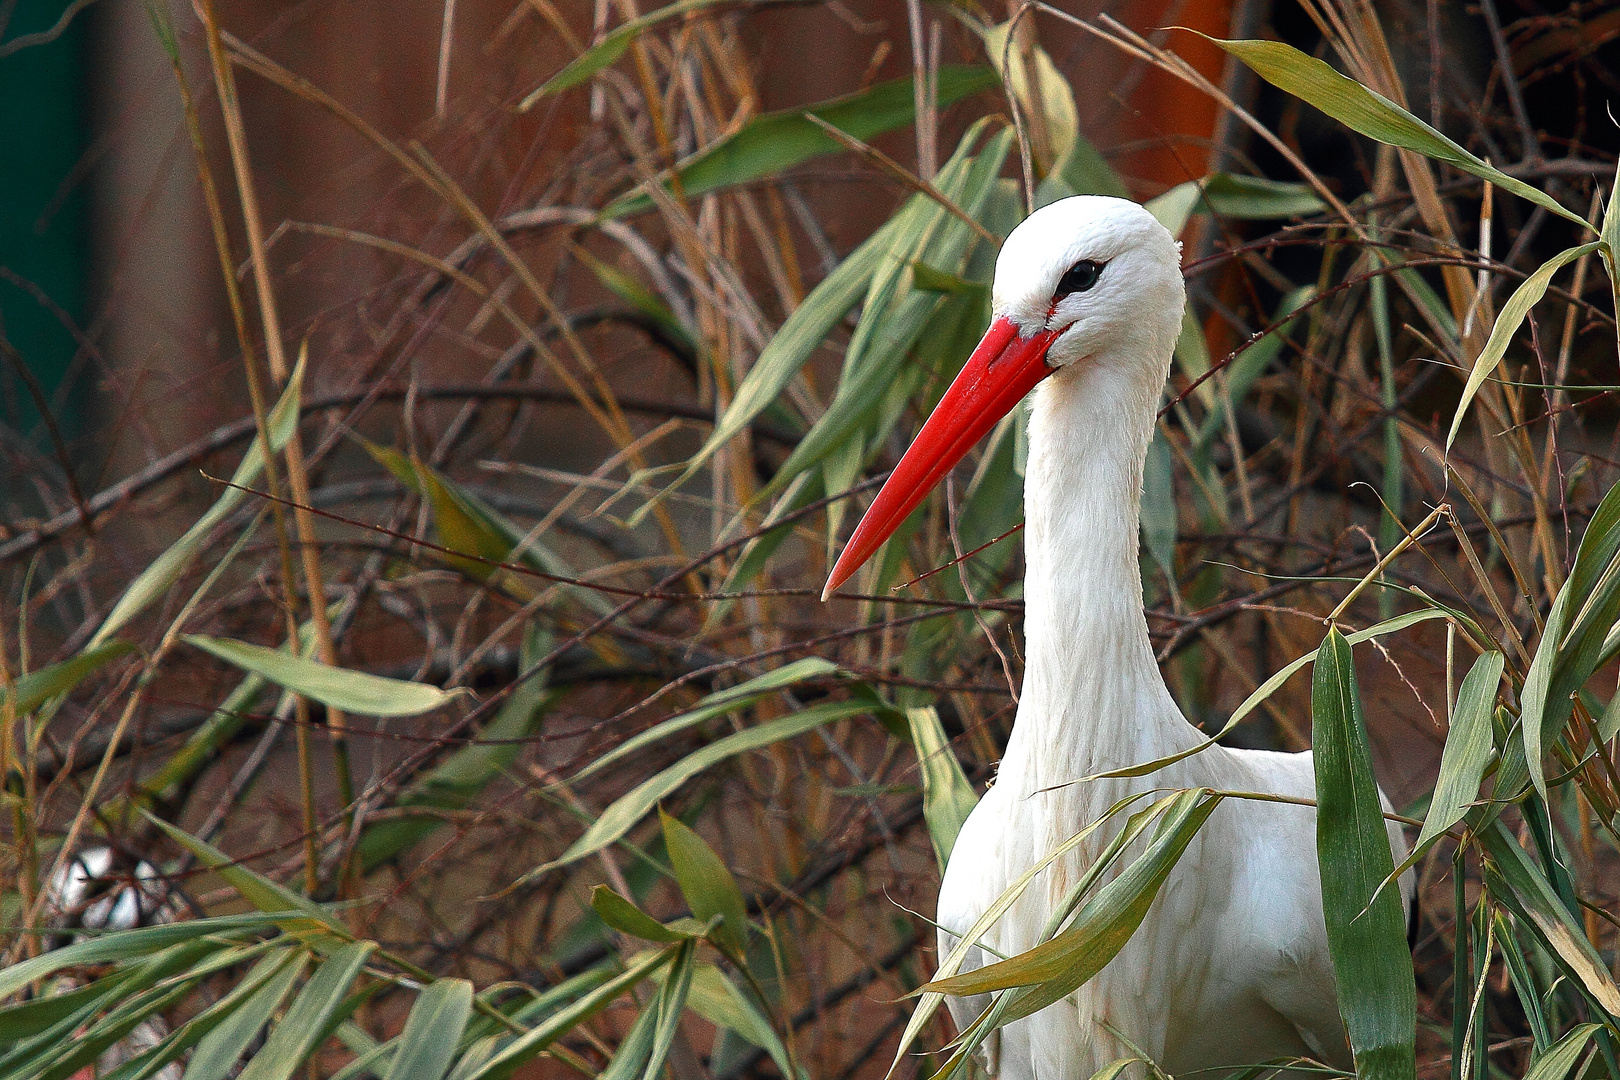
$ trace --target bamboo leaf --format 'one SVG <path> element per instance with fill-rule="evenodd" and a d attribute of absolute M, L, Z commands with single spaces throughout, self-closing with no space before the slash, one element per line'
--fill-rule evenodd
<path fill-rule="evenodd" d="M 210 535 L 248 496 L 244 488 L 251 487 L 259 477 L 263 467 L 264 451 L 262 439 L 255 437 L 231 479 L 232 486 L 225 489 L 211 507 L 172 545 L 135 578 L 121 596 L 88 644 L 92 648 L 106 643 L 143 610 L 167 591 L 193 561 Z M 299 420 L 301 386 L 306 363 L 301 356 L 267 422 L 272 449 L 279 453 L 289 442 Z"/>
<path fill-rule="evenodd" d="M 1554 887 L 1515 839 L 1495 820 L 1479 833 L 1490 856 L 1484 865 L 1486 886 L 1496 898 L 1507 904 L 1538 931 L 1542 939 L 1599 1004 L 1612 1015 L 1620 1016 L 1620 989 L 1580 925 L 1560 900 Z"/>
<path fill-rule="evenodd" d="M 1569 576 L 1555 597 L 1521 691 L 1521 740 L 1530 778 L 1544 801 L 1548 795 L 1542 763 L 1546 743 L 1555 737 L 1571 716 L 1573 696 L 1592 675 L 1604 650 L 1604 643 L 1620 616 L 1620 484 L 1607 492 L 1584 532 Z M 1499 777 L 1497 794 L 1500 799 L 1518 794 L 1501 789 Z"/>
<path fill-rule="evenodd" d="M 936 204 L 929 202 L 922 220 L 899 234 L 887 265 L 879 269 L 850 342 L 837 391 L 827 409 L 795 447 L 764 491 L 774 492 L 845 445 L 869 421 L 902 370 L 911 350 L 944 301 L 936 294 L 911 288 L 905 270 L 917 261 L 956 273 L 979 241 L 976 233 Z M 991 137 L 977 156 L 967 153 L 976 141 L 977 127 L 962 138 L 957 152 L 936 177 L 935 187 L 977 219 L 995 188 L 1004 161 L 1013 144 L 1014 132 L 1006 128 Z M 966 356 L 950 359 L 958 369 Z"/>
<path fill-rule="evenodd" d="M 957 940 L 949 954 L 942 959 L 935 974 L 936 981 L 954 976 L 968 959 L 984 934 L 1008 912 L 1038 876 L 1050 865 L 1085 841 L 1115 817 L 1149 794 L 1142 792 L 1122 798 L 1097 819 L 1053 849 L 1019 875 Z M 1160 818 L 1177 801 L 1179 793 L 1162 796 L 1147 809 L 1131 816 L 1124 829 L 1118 832 L 1087 872 L 1087 876 L 1095 878 L 1106 872 L 1127 844 L 1134 841 L 1147 826 Z M 929 991 L 919 991 L 917 1005 L 902 1034 L 887 1076 L 892 1078 L 917 1038 L 935 1015 L 945 995 Z M 970 1031 L 958 1040 L 962 1048 L 959 1054 L 964 1060 L 977 1044 L 973 1039 L 986 1037 L 1011 1001 L 998 999 L 997 1004 L 983 1014 Z M 951 1074 L 948 1066 L 938 1074 Z"/>
<path fill-rule="evenodd" d="M 707 146 L 678 164 L 674 171 L 686 196 L 692 197 L 772 176 L 820 155 L 842 152 L 845 147 L 804 115 L 808 113 L 862 141 L 913 123 L 916 104 L 911 77 L 883 82 L 858 93 L 755 117 L 735 132 Z M 997 85 L 996 77 L 989 67 L 974 65 L 941 65 L 938 70 L 937 103 L 942 107 Z M 635 190 L 614 200 L 601 211 L 600 218 L 609 220 L 650 209 L 654 203 L 643 190 Z"/>
<path fill-rule="evenodd" d="M 687 1004 L 691 1011 L 718 1027 L 731 1031 L 746 1041 L 768 1052 L 783 1078 L 795 1076 L 784 1044 L 766 1017 L 730 979 L 716 965 L 704 963 L 696 966 Z"/>
<path fill-rule="evenodd" d="M 1081 909 L 1068 928 L 1035 948 L 979 969 L 926 984 L 921 991 L 965 996 L 1024 986 L 1038 986 L 1035 998 L 1014 1008 L 1015 1017 L 1025 1015 L 1070 994 L 1102 969 L 1126 944 L 1144 918 L 1159 889 L 1198 830 L 1222 799 L 1201 788 L 1175 795 L 1147 848 L 1116 878 L 1104 885 Z"/>
<path fill-rule="evenodd" d="M 1104 778 L 1132 777 L 1148 775 L 1215 745 L 1300 669 L 1318 660 L 1319 649 L 1297 658 L 1271 676 L 1259 687 L 1233 712 L 1222 729 L 1213 736 L 1189 749 L 1163 758 L 1122 769 L 1102 772 L 1081 778 L 1080 782 Z M 1451 612 L 1437 608 L 1423 609 L 1397 616 L 1346 636 L 1346 641 L 1352 645 L 1393 633 L 1424 621 L 1447 617 Z"/>
<path fill-rule="evenodd" d="M 1486 344 L 1471 369 L 1447 436 L 1446 446 L 1448 451 L 1457 435 L 1467 410 L 1482 384 L 1495 370 L 1529 311 L 1544 295 L 1555 272 L 1570 262 L 1597 249 L 1600 244 L 1593 242 L 1567 249 L 1545 262 L 1517 287 L 1498 315 Z"/>
<path fill-rule="evenodd" d="M 1486 652 L 1478 658 L 1459 688 L 1450 728 L 1446 739 L 1434 793 L 1414 850 L 1414 855 L 1427 847 L 1428 843 L 1462 819 L 1470 803 L 1477 799 L 1483 773 L 1492 751 L 1492 722 L 1497 690 L 1506 660 L 1501 652 Z"/>
<path fill-rule="evenodd" d="M 657 724 L 597 758 L 572 776 L 569 782 L 577 782 L 595 774 L 654 743 L 715 717 L 749 706 L 781 689 L 799 682 L 836 673 L 839 669 L 834 663 L 818 657 L 807 657 L 727 689 L 715 692 L 701 699 L 693 709 Z"/>
<path fill-rule="evenodd" d="M 946 736 L 936 709 L 932 706 L 906 709 L 913 743 L 917 753 L 922 777 L 925 818 L 942 875 L 961 829 L 978 801 L 978 797 L 965 775 Z"/>
<path fill-rule="evenodd" d="M 109 640 L 99 645 L 89 646 L 69 659 L 17 678 L 8 690 L 0 691 L 0 708 L 13 707 L 19 716 L 30 713 L 52 698 L 68 693 L 82 681 L 112 659 L 133 652 L 135 647 L 125 641 Z"/>
<path fill-rule="evenodd" d="M 1201 199 L 1201 188 L 1198 180 L 1184 182 L 1149 200 L 1143 207 L 1174 236 L 1179 236 Z"/>
<path fill-rule="evenodd" d="M 621 57 L 640 34 L 671 18 L 715 5 L 722 0 L 678 0 L 646 15 L 627 21 L 606 34 L 601 40 L 583 52 L 544 83 L 525 97 L 518 107 L 518 112 L 526 112 L 545 97 L 579 85 Z"/>
<path fill-rule="evenodd" d="M 754 420 L 782 392 L 846 313 L 866 296 L 868 309 L 873 308 L 871 291 L 875 278 L 896 276 L 921 256 L 916 239 L 929 219 L 946 213 L 927 196 L 921 193 L 911 196 L 893 216 L 828 275 L 793 312 L 760 354 L 737 389 L 731 403 L 710 436 L 669 490 L 674 490 L 691 478 L 715 453 Z M 982 130 L 982 123 L 972 126 L 954 155 L 934 180 L 937 188 L 955 199 L 954 184 L 971 159 L 967 152 Z M 929 265 L 942 268 L 942 260 L 928 259 Z M 863 310 L 862 323 L 869 322 L 868 312 Z"/>
<path fill-rule="evenodd" d="M 110 935 L 89 938 L 14 964 L 0 971 L 0 999 L 8 998 L 34 982 L 66 969 L 116 963 L 147 955 L 177 943 L 212 934 L 229 935 L 251 930 L 268 930 L 278 921 L 276 915 L 252 914 L 224 916 L 137 928 Z"/>
<path fill-rule="evenodd" d="M 261 912 L 280 914 L 283 931 L 316 942 L 323 942 L 329 950 L 336 945 L 332 937 L 345 941 L 351 936 L 345 928 L 316 903 L 231 859 L 216 847 L 143 810 L 144 817 L 218 874 Z M 286 917 L 295 911 L 300 917 Z"/>
<path fill-rule="evenodd" d="M 1530 1069 L 1526 1072 L 1524 1080 L 1563 1080 L 1579 1059 L 1596 1033 L 1602 1029 L 1602 1025 L 1594 1023 L 1578 1024 L 1532 1062 Z"/>
<path fill-rule="evenodd" d="M 473 1002 L 473 984 L 463 979 L 446 978 L 436 981 L 422 990 L 408 1017 L 399 1039 L 400 1045 L 382 1080 L 442 1080 L 455 1060 L 461 1038 L 471 1014 Z"/>
<path fill-rule="evenodd" d="M 376 943 L 360 941 L 345 946 L 323 963 L 298 994 L 279 1023 L 275 1024 L 261 1049 L 242 1071 L 238 1080 L 289 1080 L 319 1047 L 328 1023 L 344 1004 L 348 989 L 360 972 Z"/>
<path fill-rule="evenodd" d="M 447 692 L 424 684 L 397 680 L 327 665 L 272 648 L 232 640 L 201 635 L 183 635 L 186 642 L 244 670 L 262 676 L 286 689 L 351 714 L 385 717 L 415 716 L 441 707 L 466 691 Z"/>
<path fill-rule="evenodd" d="M 831 721 L 873 711 L 870 703 L 855 700 L 817 705 L 793 715 L 750 728 L 718 740 L 649 778 L 613 803 L 563 855 L 527 874 L 520 883 L 595 853 L 620 839 L 660 801 L 698 773 L 730 757 L 803 734 Z"/>
<path fill-rule="evenodd" d="M 657 1021 L 657 1007 L 649 1007 L 643 1009 L 604 1070 L 599 1075 L 597 1080 L 639 1080 L 650 1057 Z"/>
<path fill-rule="evenodd" d="M 742 956 L 746 947 L 748 924 L 744 899 L 730 870 L 707 842 L 688 826 L 660 810 L 660 818 L 665 844 L 677 882 L 694 918 L 705 924 L 717 916 L 722 920 L 714 933 L 717 940 L 729 947 L 734 955 Z"/>
<path fill-rule="evenodd" d="M 521 564 L 548 576 L 572 579 L 578 577 L 571 566 L 489 506 L 483 500 L 426 463 L 361 439 L 361 445 L 403 485 L 422 496 L 432 508 L 435 531 L 443 547 L 470 556 L 442 555 L 445 561 L 477 582 L 493 581 L 512 596 L 527 601 L 535 594 L 526 579 L 516 572 L 492 567 L 490 563 Z M 610 601 L 595 589 L 569 587 L 581 602 L 603 615 L 612 609 Z"/>
<path fill-rule="evenodd" d="M 558 1039 L 603 1009 L 670 961 L 681 946 L 670 946 L 663 950 L 646 954 L 632 961 L 626 970 L 493 1052 L 486 1051 L 488 1057 L 469 1068 L 457 1067 L 452 1080 L 504 1080 L 523 1064 L 537 1056 Z"/>
<path fill-rule="evenodd" d="M 1215 214 L 1239 219 L 1262 220 L 1307 216 L 1321 213 L 1328 208 L 1320 197 L 1306 184 L 1273 180 L 1267 178 L 1219 172 L 1207 176 L 1202 182 L 1204 203 Z"/>
<path fill-rule="evenodd" d="M 642 1074 L 642 1080 L 658 1080 L 671 1049 L 692 983 L 697 942 L 689 940 L 675 947 L 676 953 L 664 980 L 655 1006 L 656 1018 L 648 1059 Z"/>
<path fill-rule="evenodd" d="M 607 925 L 626 934 L 645 940 L 661 943 L 673 943 L 687 940 L 691 935 L 667 927 L 642 911 L 631 901 L 623 897 L 604 884 L 598 884 L 592 891 L 591 906 Z"/>
<path fill-rule="evenodd" d="M 1364 136 L 1442 161 L 1528 200 L 1588 229 L 1588 223 L 1549 195 L 1489 165 L 1394 102 L 1335 71 L 1329 64 L 1278 41 L 1208 39 L 1233 55 L 1274 86 L 1301 99 Z"/>
<path fill-rule="evenodd" d="M 1312 744 L 1316 778 L 1318 854 L 1325 916 L 1339 1002 L 1354 1052 L 1358 1076 L 1372 1080 L 1411 1080 L 1415 1075 L 1416 990 L 1400 901 L 1395 893 L 1374 894 L 1394 868 L 1389 835 L 1375 782 L 1350 645 L 1334 626 L 1319 650 L 1312 684 Z"/>
<path fill-rule="evenodd" d="M 290 966 L 301 969 L 305 954 L 302 950 L 282 947 L 260 957 L 259 962 L 222 997 L 144 1051 L 126 1060 L 115 1069 L 102 1075 L 102 1080 L 147 1080 L 167 1065 L 178 1062 L 189 1050 L 231 1018 L 271 979 Z M 193 974 L 203 975 L 235 966 L 252 952 L 263 953 L 264 947 L 250 946 L 218 952 L 206 963 L 193 970 Z M 297 971 L 288 977 L 288 988 Z"/>
<path fill-rule="evenodd" d="M 199 1042 L 188 1064 L 183 1080 L 224 1080 L 236 1066 L 242 1054 L 280 1006 L 306 965 L 301 958 L 296 962 L 283 962 L 281 967 L 270 972 L 261 985 L 248 996 Z"/>
<path fill-rule="evenodd" d="M 1015 19 L 983 29 L 982 35 L 985 51 L 1004 85 L 1016 96 L 1025 116 L 1030 117 L 1039 109 L 1042 122 L 1039 126 L 1050 144 L 1045 148 L 1050 159 L 1039 163 L 1040 168 L 1060 172 L 1079 137 L 1079 119 L 1072 88 L 1046 50 L 1037 45 L 1028 49 L 1028 59 L 1020 43 L 1009 41 Z"/>

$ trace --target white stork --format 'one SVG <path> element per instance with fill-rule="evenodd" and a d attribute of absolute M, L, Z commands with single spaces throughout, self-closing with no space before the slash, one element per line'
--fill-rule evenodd
<path fill-rule="evenodd" d="M 972 446 L 1039 384 L 1033 400 L 1026 481 L 1025 676 L 1015 724 L 997 778 L 961 830 L 938 897 L 941 956 L 1019 875 L 1130 792 L 1201 787 L 1315 797 L 1311 755 L 1212 747 L 1148 777 L 1072 783 L 1079 777 L 1147 762 L 1191 748 L 1206 738 L 1185 720 L 1161 677 L 1144 621 L 1138 535 L 1143 466 L 1185 305 L 1178 242 L 1141 206 L 1116 198 L 1077 195 L 1037 210 L 1008 236 L 996 263 L 992 325 L 864 517 L 830 575 L 828 593 L 852 575 Z M 1318 874 L 1314 809 L 1230 798 L 1217 809 L 1185 853 L 1135 936 L 1107 967 L 1072 996 L 1004 1029 L 991 1071 L 1003 1080 L 1084 1080 L 1110 1061 L 1132 1055 L 1110 1026 L 1174 1074 L 1303 1055 L 1348 1069 L 1353 1061 L 1337 1005 Z M 1048 871 L 982 940 L 1006 956 L 1034 947 L 1054 903 L 1108 839 L 1100 835 Z M 981 998 L 949 1000 L 958 1028 L 965 1028 L 989 1002 Z M 1398 825 L 1389 837 L 1397 863 L 1406 852 Z M 1410 873 L 1399 883 L 1408 902 L 1413 886 Z M 980 952 L 963 970 L 987 962 Z"/>

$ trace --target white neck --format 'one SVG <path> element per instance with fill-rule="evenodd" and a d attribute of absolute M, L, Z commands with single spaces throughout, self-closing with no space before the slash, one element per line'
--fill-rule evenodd
<path fill-rule="evenodd" d="M 1149 639 L 1143 611 L 1138 534 L 1143 467 L 1164 374 L 1150 386 L 1139 363 L 1086 362 L 1046 380 L 1034 396 L 1025 502 L 1025 602 L 1026 672 L 1016 721 L 997 783 L 1017 785 L 1025 794 L 1099 771 L 1140 763 L 1192 746 L 1200 736 L 1183 718 L 1163 682 Z"/>

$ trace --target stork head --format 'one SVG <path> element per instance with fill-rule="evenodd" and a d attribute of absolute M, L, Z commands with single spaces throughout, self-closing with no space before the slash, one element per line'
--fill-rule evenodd
<path fill-rule="evenodd" d="M 954 465 L 1040 382 L 1050 376 L 1079 377 L 1087 367 L 1120 367 L 1124 375 L 1153 381 L 1156 394 L 1179 329 L 1184 302 L 1178 243 L 1152 215 L 1132 201 L 1102 196 L 1074 196 L 1039 209 L 1015 228 L 998 254 L 992 294 L 992 324 L 860 522 L 828 578 L 824 599 L 863 565 Z"/>

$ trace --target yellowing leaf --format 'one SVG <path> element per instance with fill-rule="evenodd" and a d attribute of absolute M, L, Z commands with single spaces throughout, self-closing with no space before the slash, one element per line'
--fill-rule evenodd
<path fill-rule="evenodd" d="M 1598 241 L 1567 249 L 1543 264 L 1517 287 L 1498 315 L 1487 342 L 1471 369 L 1447 436 L 1446 446 L 1448 451 L 1455 439 L 1467 410 L 1479 388 L 1498 366 L 1509 344 L 1530 310 L 1544 295 L 1554 273 L 1568 263 L 1599 248 Z"/>
<path fill-rule="evenodd" d="M 1364 136 L 1439 160 L 1491 182 L 1496 186 L 1531 201 L 1589 230 L 1588 223 L 1549 195 L 1493 167 L 1395 103 L 1334 70 L 1329 64 L 1281 42 L 1254 40 L 1222 40 L 1202 35 L 1233 55 L 1273 85 L 1301 99 Z"/>

